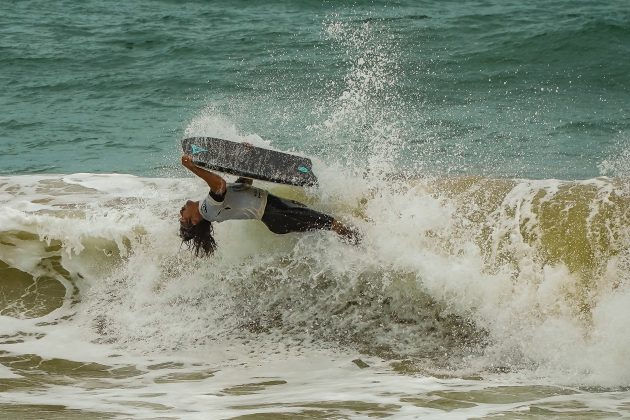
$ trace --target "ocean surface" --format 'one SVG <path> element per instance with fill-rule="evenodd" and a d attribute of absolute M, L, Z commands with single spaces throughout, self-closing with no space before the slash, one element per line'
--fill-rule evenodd
<path fill-rule="evenodd" d="M 408 418 L 461 419 L 615 418 L 630 416 L 630 98 L 630 9 L 627 0 L 593 1 L 231 1 L 4 1 L 0 2 L 0 418 L 92 419 L 97 418 L 179 419 Z M 208 193 L 204 183 L 181 168 L 179 140 L 191 136 L 215 136 L 309 156 L 320 187 L 305 189 L 259 182 L 275 194 L 302 201 L 360 229 L 364 241 L 353 247 L 327 231 L 275 236 L 257 221 L 227 221 L 214 227 L 219 248 L 212 258 L 197 259 L 179 242 L 177 218 L 182 202 Z"/>

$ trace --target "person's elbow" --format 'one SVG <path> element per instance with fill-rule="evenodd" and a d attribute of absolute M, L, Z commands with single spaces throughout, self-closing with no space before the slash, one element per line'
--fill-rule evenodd
<path fill-rule="evenodd" d="M 215 193 L 219 194 L 223 194 L 226 192 L 227 188 L 227 184 L 225 180 L 221 177 L 219 177 L 219 178 L 215 184 L 214 189 L 212 185 L 210 185 L 211 189 L 213 189 Z"/>

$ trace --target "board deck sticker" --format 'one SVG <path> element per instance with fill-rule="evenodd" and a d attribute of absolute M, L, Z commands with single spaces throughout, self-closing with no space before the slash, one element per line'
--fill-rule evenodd
<path fill-rule="evenodd" d="M 273 182 L 299 186 L 310 186 L 317 185 L 317 179 L 312 170 L 312 163 L 310 159 L 286 153 L 263 148 L 247 144 L 209 137 L 193 137 L 184 139 L 181 143 L 184 154 L 191 155 L 195 164 L 214 170 L 234 175 Z"/>

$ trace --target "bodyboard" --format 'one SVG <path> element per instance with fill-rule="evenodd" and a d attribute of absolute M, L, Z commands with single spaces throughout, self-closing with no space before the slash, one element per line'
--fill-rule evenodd
<path fill-rule="evenodd" d="M 272 182 L 300 186 L 312 186 L 317 184 L 317 179 L 312 170 L 312 164 L 310 159 L 286 153 L 216 138 L 208 137 L 194 137 L 183 139 L 181 143 L 184 154 L 191 155 L 195 164 L 214 170 L 234 175 Z"/>

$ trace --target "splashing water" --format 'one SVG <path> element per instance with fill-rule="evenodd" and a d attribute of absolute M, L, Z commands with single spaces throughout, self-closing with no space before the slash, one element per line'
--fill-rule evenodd
<path fill-rule="evenodd" d="M 324 103 L 317 110 L 318 119 L 323 121 L 310 127 L 325 141 L 346 144 L 344 164 L 356 166 L 367 158 L 366 165 L 376 178 L 392 171 L 402 144 L 404 125 L 396 115 L 396 111 L 402 104 L 402 100 L 396 92 L 399 72 L 397 47 L 393 37 L 387 36 L 369 21 L 363 23 L 358 27 L 348 22 L 332 21 L 325 26 L 325 34 L 340 45 L 343 51 L 347 72 L 340 83 L 331 83 Z"/>

